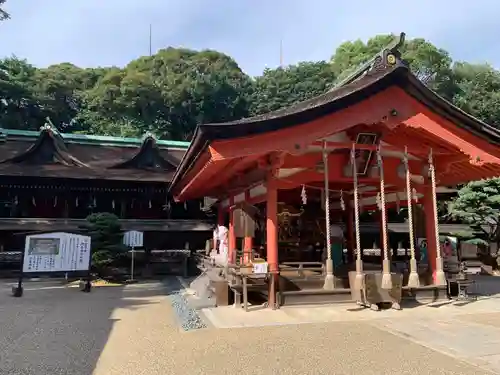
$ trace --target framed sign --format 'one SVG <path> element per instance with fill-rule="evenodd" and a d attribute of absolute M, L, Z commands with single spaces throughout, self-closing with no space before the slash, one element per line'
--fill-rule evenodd
<path fill-rule="evenodd" d="M 143 232 L 132 230 L 134 231 L 129 231 L 124 234 L 123 241 L 124 245 L 131 247 L 141 247 L 143 246 L 144 234 Z"/>
<path fill-rule="evenodd" d="M 254 263 L 253 266 L 253 273 L 256 274 L 267 274 L 268 270 L 268 263 L 266 262 L 260 262 L 258 263 Z"/>
<path fill-rule="evenodd" d="M 91 241 L 90 237 L 81 235 L 60 232 L 26 236 L 25 245 L 25 250 L 23 260 L 23 273 L 50 272 L 88 271 L 90 265 L 91 247 L 90 249 Z"/>
<path fill-rule="evenodd" d="M 355 158 L 357 174 L 362 176 L 366 175 L 368 168 L 373 156 L 373 151 L 369 150 L 355 150 Z M 371 133 L 358 133 L 356 140 L 356 144 L 376 145 L 378 138 L 377 134 Z"/>

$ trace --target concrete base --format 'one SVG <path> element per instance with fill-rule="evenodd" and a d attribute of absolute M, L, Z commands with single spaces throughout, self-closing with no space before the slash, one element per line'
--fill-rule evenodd
<path fill-rule="evenodd" d="M 325 304 L 346 303 L 352 302 L 351 299 L 350 289 L 336 288 L 332 290 L 318 289 L 308 289 L 293 291 L 277 292 L 277 301 L 280 306 L 315 305 Z"/>
<path fill-rule="evenodd" d="M 12 296 L 15 297 L 22 297 L 23 293 L 23 287 L 21 286 L 22 287 L 17 286 L 13 286 L 12 289 Z"/>
<path fill-rule="evenodd" d="M 80 291 L 87 293 L 90 293 L 92 286 L 90 281 L 82 281 L 84 280 L 80 281 L 79 286 Z"/>
<path fill-rule="evenodd" d="M 403 287 L 403 294 L 402 303 L 413 301 L 413 302 L 424 303 L 429 303 L 443 301 L 448 301 L 449 299 L 446 286 L 441 286 L 432 285 L 428 286 L 421 286 L 417 288 L 413 288 Z"/>

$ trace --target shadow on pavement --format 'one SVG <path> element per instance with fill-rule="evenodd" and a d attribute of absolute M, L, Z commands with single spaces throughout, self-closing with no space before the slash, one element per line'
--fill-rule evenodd
<path fill-rule="evenodd" d="M 114 309 L 139 309 L 157 302 L 148 301 L 148 297 L 165 296 L 178 290 L 177 285 L 171 286 L 156 282 L 147 282 L 124 287 L 106 287 L 94 288 L 91 293 L 82 293 L 76 288 L 29 290 L 20 298 L 15 298 L 3 293 L 0 297 L 0 374 L 32 374 L 41 375 L 66 374 L 91 375 L 107 342 L 115 321 L 113 314 Z"/>

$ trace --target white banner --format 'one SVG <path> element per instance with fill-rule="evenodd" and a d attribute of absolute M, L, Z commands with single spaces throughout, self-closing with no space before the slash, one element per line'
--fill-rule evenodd
<path fill-rule="evenodd" d="M 130 247 L 142 247 L 143 245 L 143 232 L 137 231 L 129 231 L 124 234 L 123 239 L 123 244 Z"/>
<path fill-rule="evenodd" d="M 38 272 L 57 272 L 80 271 L 85 271 L 89 270 L 91 250 L 91 240 L 89 236 L 80 235 L 60 232 L 50 233 L 26 236 L 24 257 L 23 262 L 23 272 L 29 273 Z"/>

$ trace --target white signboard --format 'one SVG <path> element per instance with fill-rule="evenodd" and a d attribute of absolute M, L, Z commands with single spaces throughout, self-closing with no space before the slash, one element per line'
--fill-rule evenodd
<path fill-rule="evenodd" d="M 268 271 L 268 264 L 267 262 L 263 262 L 261 263 L 254 263 L 253 266 L 253 273 L 256 274 L 266 274 Z"/>
<path fill-rule="evenodd" d="M 50 233 L 26 236 L 24 257 L 23 260 L 23 272 L 29 273 L 44 272 L 53 272 L 88 271 L 90 264 L 91 246 L 91 241 L 90 237 L 81 235 L 59 232 L 54 233 Z"/>
<path fill-rule="evenodd" d="M 143 232 L 137 231 L 129 231 L 124 234 L 123 241 L 124 245 L 131 247 L 142 247 L 143 245 Z"/>

